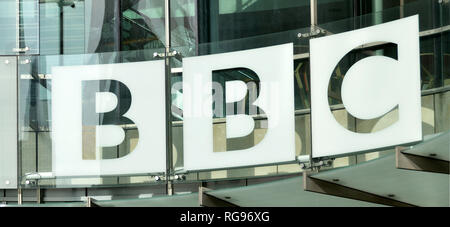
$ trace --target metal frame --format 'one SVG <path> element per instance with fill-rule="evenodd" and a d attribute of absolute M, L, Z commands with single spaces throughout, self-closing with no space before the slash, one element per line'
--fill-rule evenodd
<path fill-rule="evenodd" d="M 449 161 L 432 158 L 410 154 L 401 151 L 407 150 L 407 148 L 399 146 L 395 148 L 396 156 L 396 168 L 401 169 L 420 171 L 445 174 L 450 174 Z"/>
<path fill-rule="evenodd" d="M 317 18 L 317 0 L 310 0 L 310 10 L 311 26 L 311 30 L 313 30 L 318 23 Z"/>
<path fill-rule="evenodd" d="M 305 191 L 307 191 L 319 193 L 334 196 L 374 203 L 390 206 L 401 207 L 417 207 L 414 205 L 399 201 L 367 192 L 337 184 L 322 180 L 313 178 L 308 172 L 304 172 L 303 179 L 303 186 Z"/>
<path fill-rule="evenodd" d="M 199 205 L 203 207 L 238 207 L 237 205 L 219 198 L 218 198 L 207 193 L 208 191 L 212 191 L 212 190 L 203 186 L 203 184 L 202 183 L 199 187 L 198 193 L 199 197 Z"/>
<path fill-rule="evenodd" d="M 86 203 L 86 207 L 100 207 L 102 206 L 98 205 L 97 200 L 95 200 L 95 199 L 91 197 L 87 197 Z"/>
<path fill-rule="evenodd" d="M 173 195 L 171 176 L 173 171 L 172 164 L 172 158 L 173 152 L 172 145 L 173 147 L 172 134 L 172 115 L 171 104 L 172 106 L 171 93 L 171 57 L 168 55 L 171 51 L 171 32 L 170 17 L 171 19 L 170 8 L 171 4 L 170 0 L 165 0 L 165 41 L 166 47 L 164 56 L 166 68 L 165 73 L 165 85 L 166 89 L 165 94 L 166 130 L 166 183 L 166 191 L 168 195 Z"/>

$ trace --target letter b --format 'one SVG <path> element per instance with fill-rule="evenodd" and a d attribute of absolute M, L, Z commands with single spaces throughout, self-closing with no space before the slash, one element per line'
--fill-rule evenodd
<path fill-rule="evenodd" d="M 83 159 L 109 159 L 104 155 L 101 157 L 95 157 L 91 154 L 99 154 L 99 152 L 92 152 L 100 150 L 103 147 L 108 147 L 119 146 L 125 142 L 125 135 L 124 130 L 119 126 L 126 125 L 137 125 L 130 119 L 123 116 L 130 109 L 132 101 L 131 93 L 128 87 L 120 81 L 114 80 L 90 80 L 88 81 L 82 81 L 82 112 L 83 134 Z M 139 131 L 137 127 L 133 130 L 137 135 L 137 139 L 139 139 Z M 87 154 L 90 150 L 91 155 Z M 133 152 L 130 149 L 129 153 Z"/>
<path fill-rule="evenodd" d="M 184 126 L 183 130 L 184 140 L 184 170 L 201 170 L 248 166 L 291 161 L 295 160 L 295 145 L 293 75 L 293 44 L 275 46 L 243 51 L 187 58 L 183 59 L 183 106 Z M 256 106 L 265 112 L 267 119 L 267 130 L 263 139 L 258 143 L 248 147 L 243 147 L 225 152 L 214 152 L 214 139 L 213 127 L 212 72 L 216 71 L 237 68 L 245 68 L 253 71 L 260 78 L 260 93 L 257 99 L 249 105 Z M 247 115 L 232 115 L 226 114 L 227 139 L 239 138 L 247 136 L 254 130 L 253 119 Z M 226 103 L 231 104 L 241 100 L 245 95 L 247 90 L 245 86 L 239 85 L 241 81 L 230 81 L 225 89 L 226 95 Z M 236 90 L 235 94 L 228 94 L 232 90 Z M 238 89 L 229 89 L 233 87 Z"/>
<path fill-rule="evenodd" d="M 53 171 L 56 176 L 92 176 L 138 174 L 144 174 L 164 172 L 166 168 L 165 117 L 165 101 L 160 98 L 165 96 L 164 64 L 163 60 L 142 62 L 114 64 L 54 67 L 52 71 L 52 135 Z M 99 149 L 110 147 L 118 148 L 121 153 L 129 153 L 121 157 L 110 155 L 111 159 L 100 157 Z M 133 139 L 125 139 L 124 126 L 135 135 Z M 95 156 L 91 153 L 95 150 Z"/>

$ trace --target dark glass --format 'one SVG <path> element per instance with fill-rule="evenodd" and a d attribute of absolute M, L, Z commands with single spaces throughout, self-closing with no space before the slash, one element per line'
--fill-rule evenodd
<path fill-rule="evenodd" d="M 258 0 L 252 1 L 230 0 L 198 0 L 199 43 L 204 43 L 243 38 L 279 32 L 310 26 L 310 1 L 286 0 L 281 1 L 277 0 Z"/>
<path fill-rule="evenodd" d="M 104 1 L 86 0 L 82 1 L 67 2 L 43 1 L 40 2 L 40 38 L 41 54 L 71 54 L 94 53 L 148 49 L 160 48 L 164 46 L 163 40 L 165 36 L 164 29 L 164 0 L 112 0 Z"/>
<path fill-rule="evenodd" d="M 420 49 L 421 55 L 420 53 L 421 69 L 421 89 L 424 90 L 438 87 L 442 84 L 440 71 L 441 71 L 440 65 L 441 63 L 441 44 L 440 39 L 441 39 L 440 35 L 435 35 L 437 36 L 432 36 L 421 38 L 420 45 Z"/>
<path fill-rule="evenodd" d="M 355 5 L 354 1 L 342 0 L 335 1 L 323 0 L 317 0 L 317 20 L 319 24 L 326 23 L 338 20 L 340 20 L 352 17 L 355 13 L 354 7 Z"/>
<path fill-rule="evenodd" d="M 309 59 L 302 59 L 294 61 L 294 93 L 295 109 L 297 110 L 306 109 L 311 107 L 310 102 L 310 66 Z"/>
<path fill-rule="evenodd" d="M 444 32 L 446 33 L 442 33 L 441 38 L 442 36 L 442 52 L 443 50 L 442 56 L 442 60 L 443 82 L 443 86 L 449 86 L 450 84 L 450 32 Z"/>

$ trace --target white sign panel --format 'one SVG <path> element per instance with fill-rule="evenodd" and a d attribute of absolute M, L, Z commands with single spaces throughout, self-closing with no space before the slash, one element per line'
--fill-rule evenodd
<path fill-rule="evenodd" d="M 295 160 L 295 144 L 294 137 L 295 133 L 294 110 L 293 60 L 293 44 L 275 46 L 243 51 L 187 58 L 183 59 L 183 75 L 184 159 L 184 170 L 199 170 L 249 166 L 291 161 Z M 267 130 L 263 139 L 252 147 L 222 152 L 214 152 L 213 143 L 213 113 L 212 72 L 218 70 L 235 69 L 242 68 L 252 70 L 260 79 L 260 93 L 256 100 L 250 104 L 261 109 L 267 115 Z M 255 123 L 252 117 L 244 114 L 234 115 L 226 115 L 226 139 L 240 138 L 248 135 L 255 129 Z M 225 100 L 227 104 L 242 100 L 247 92 L 247 88 L 242 81 L 227 81 L 225 87 Z"/>
<path fill-rule="evenodd" d="M 53 171 L 56 176 L 90 176 L 140 174 L 162 172 L 166 169 L 165 99 L 164 60 L 160 61 L 99 65 L 56 67 L 52 68 L 52 111 Z M 136 128 L 135 131 L 138 135 L 137 141 L 130 153 L 120 158 L 108 159 L 102 159 L 101 148 L 118 146 L 126 140 L 123 125 L 128 125 Z M 86 155 L 87 150 L 95 154 Z"/>
<path fill-rule="evenodd" d="M 312 157 L 336 156 L 349 153 L 386 147 L 422 140 L 421 119 L 420 66 L 419 34 L 418 15 L 362 29 L 310 40 L 312 121 Z M 362 45 L 376 42 L 382 42 L 393 43 L 397 45 L 398 59 L 382 56 L 373 56 L 362 59 L 352 66 L 345 75 L 341 90 L 341 94 L 344 106 L 351 115 L 359 119 L 368 120 L 382 116 L 397 108 L 399 119 L 387 128 L 373 133 L 358 133 L 347 130 L 336 121 L 330 110 L 328 99 L 328 88 L 333 71 L 341 59 L 352 50 Z"/>

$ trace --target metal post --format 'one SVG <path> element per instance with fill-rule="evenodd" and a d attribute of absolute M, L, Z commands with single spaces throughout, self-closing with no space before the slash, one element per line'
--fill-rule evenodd
<path fill-rule="evenodd" d="M 22 188 L 18 188 L 18 205 L 22 205 L 23 203 L 23 199 Z"/>
<path fill-rule="evenodd" d="M 64 6 L 63 2 L 61 2 L 58 4 L 59 8 L 59 44 L 59 49 L 60 49 L 59 53 L 60 55 L 64 54 Z"/>
<path fill-rule="evenodd" d="M 404 0 L 400 0 L 400 7 L 399 5 L 400 11 L 400 18 L 404 18 Z"/>
<path fill-rule="evenodd" d="M 313 34 L 313 30 L 314 32 L 316 25 L 317 27 L 317 0 L 310 0 L 310 7 L 311 13 L 310 11 L 311 21 L 310 34 Z M 313 149 L 312 142 L 312 136 L 311 136 L 309 142 L 310 142 L 311 146 L 311 151 L 309 155 L 309 166 L 312 166 L 313 162 L 312 163 L 313 158 L 312 153 Z M 310 134 L 312 135 L 312 115 L 310 115 L 310 130 Z M 312 104 L 310 102 L 310 108 L 312 108 Z M 310 49 L 309 49 L 308 53 L 310 53 Z M 308 48 L 310 48 L 310 47 L 308 44 Z"/>
<path fill-rule="evenodd" d="M 166 89 L 165 93 L 166 115 L 166 182 L 167 180 L 166 187 L 166 193 L 171 196 L 173 192 L 171 179 L 170 177 L 172 173 L 172 134 L 171 101 L 172 103 L 171 96 L 171 80 L 170 59 L 169 54 L 171 50 L 170 17 L 170 0 L 165 0 L 165 54 L 164 56 L 166 69 L 165 72 L 166 79 L 165 80 L 165 85 Z"/>
<path fill-rule="evenodd" d="M 316 27 L 318 22 L 317 19 L 317 0 L 310 0 L 310 6 L 311 26 L 311 30 L 312 30 Z"/>
<path fill-rule="evenodd" d="M 97 200 L 96 200 L 91 197 L 87 197 L 86 206 L 87 207 L 101 207 L 97 204 Z"/>
<path fill-rule="evenodd" d="M 39 181 L 37 181 L 38 187 L 37 185 L 36 192 L 36 200 L 37 204 L 41 204 L 43 201 L 42 191 L 39 185 Z"/>
<path fill-rule="evenodd" d="M 382 15 L 383 7 L 383 1 L 372 1 L 373 15 L 373 19 L 374 25 L 380 24 L 383 23 L 383 13 Z M 375 55 L 379 56 L 383 56 L 384 54 L 384 50 L 376 50 L 375 53 Z"/>
<path fill-rule="evenodd" d="M 383 17 L 382 13 L 383 9 L 383 1 L 374 1 L 372 2 L 373 14 L 374 24 L 381 24 L 383 21 Z"/>

